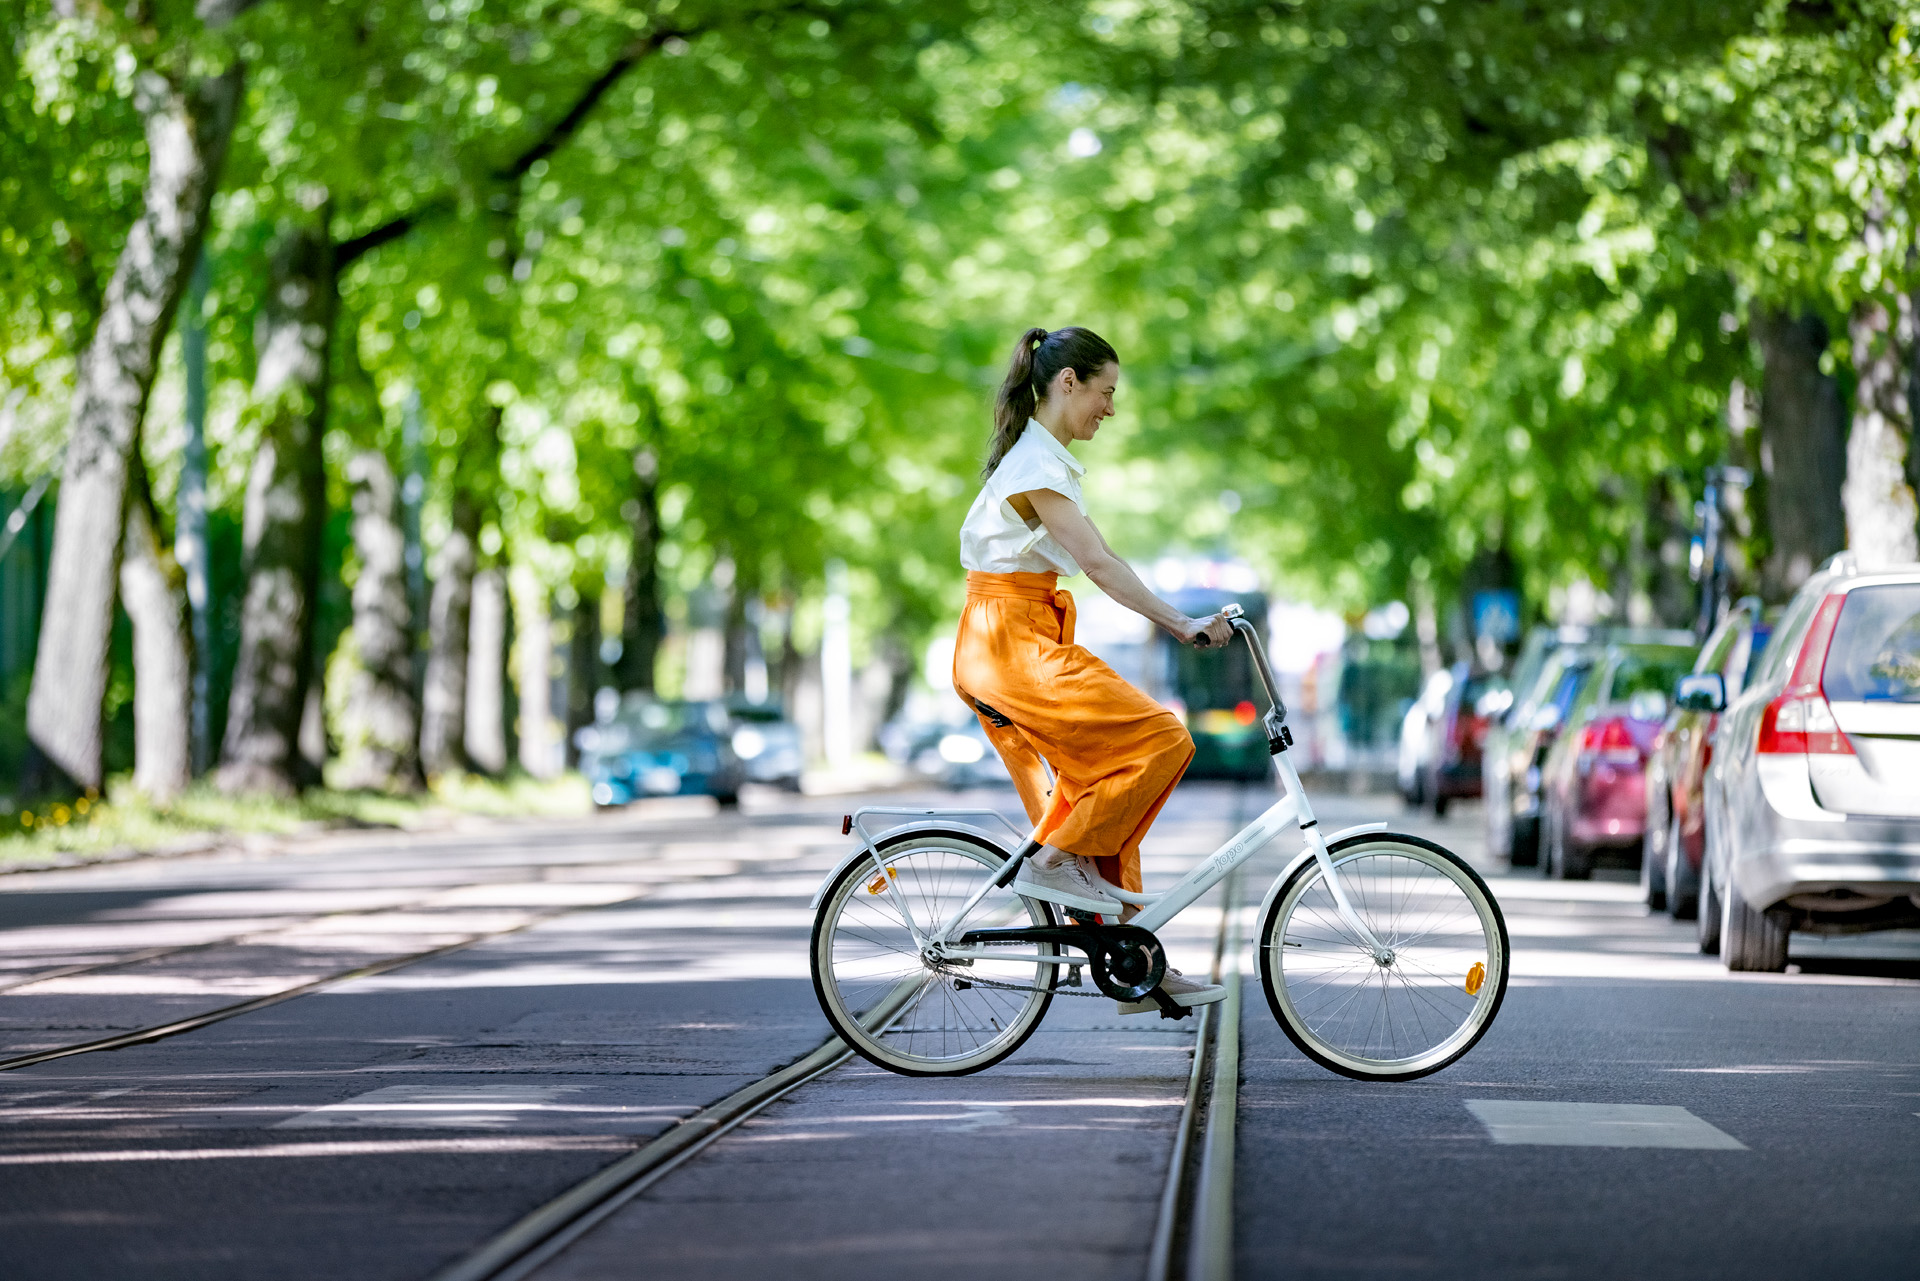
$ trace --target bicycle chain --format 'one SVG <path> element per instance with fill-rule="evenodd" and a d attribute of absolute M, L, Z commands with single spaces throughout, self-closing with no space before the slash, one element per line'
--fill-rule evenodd
<path fill-rule="evenodd" d="M 974 986 L 1014 991 L 1035 992 L 1051 991 L 1052 995 L 1101 999 L 1108 999 L 1097 988 L 1092 991 L 1070 990 L 1057 984 L 1050 989 L 1029 985 L 1020 985 L 972 976 L 943 965 L 929 965 L 929 969 L 938 974 Z"/>

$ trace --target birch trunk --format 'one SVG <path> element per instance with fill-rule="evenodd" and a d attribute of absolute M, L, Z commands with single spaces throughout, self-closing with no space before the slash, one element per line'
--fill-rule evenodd
<path fill-rule="evenodd" d="M 1762 311 L 1753 316 L 1752 327 L 1763 353 L 1763 371 L 1759 415 L 1759 468 L 1765 484 L 1764 506 L 1771 551 L 1762 570 L 1763 593 L 1772 600 L 1790 595 L 1820 563 L 1846 546 L 1846 525 L 1841 499 L 1846 463 L 1844 411 L 1836 382 L 1818 368 L 1829 337 L 1825 325 L 1815 316 Z"/>
<path fill-rule="evenodd" d="M 522 767 L 535 778 L 549 778 L 557 772 L 552 740 L 552 667 L 553 655 L 548 591 L 533 573 L 523 568 L 515 571 L 514 599 L 517 651 L 516 672 L 520 713 L 519 760 Z"/>
<path fill-rule="evenodd" d="M 470 764 L 475 769 L 493 775 L 503 774 L 507 767 L 506 710 L 507 594 L 502 571 L 491 567 L 475 574 L 471 599 L 465 745 Z"/>
<path fill-rule="evenodd" d="M 136 457 L 120 569 L 121 599 L 132 624 L 134 648 L 135 788 L 162 806 L 174 800 L 191 780 L 193 674 L 182 570 L 162 547 L 144 474 Z"/>
<path fill-rule="evenodd" d="M 142 204 L 107 287 L 99 323 L 79 362 L 43 619 L 27 712 L 28 735 L 49 762 L 83 788 L 102 783 L 102 714 L 123 532 L 127 520 L 130 466 L 165 336 L 192 272 L 241 98 L 243 71 L 237 63 L 221 74 L 177 85 L 148 70 L 135 82 L 150 156 Z M 225 17 L 224 12 L 206 17 L 209 27 Z"/>
<path fill-rule="evenodd" d="M 336 301 L 332 256 L 321 215 L 318 227 L 298 227 L 282 235 L 275 251 L 262 319 L 254 397 L 262 412 L 262 437 L 249 477 L 243 528 L 246 581 L 238 651 L 217 783 L 228 792 L 259 791 L 289 796 L 314 779 L 314 772 L 301 753 L 300 735 L 314 666 L 313 629 L 325 500 L 322 443 L 327 415 L 329 355 Z"/>
<path fill-rule="evenodd" d="M 348 463 L 347 476 L 352 488 L 353 540 L 361 568 L 353 589 L 352 642 L 357 660 L 349 687 L 343 727 L 344 750 L 338 776 L 341 785 L 404 793 L 418 790 L 424 783 L 418 755 L 419 711 L 412 688 L 414 642 L 407 581 L 406 538 L 402 527 L 399 487 L 384 452 L 368 448 Z"/>
<path fill-rule="evenodd" d="M 468 770 L 472 766 L 465 749 L 467 689 L 472 592 L 477 559 L 481 510 L 470 492 L 458 488 L 453 496 L 451 525 L 436 560 L 429 620 L 430 646 L 422 702 L 421 760 L 429 776 Z"/>
<path fill-rule="evenodd" d="M 1910 365 L 1914 353 L 1915 321 L 1912 299 L 1901 293 L 1892 309 L 1878 300 L 1857 305 L 1849 323 L 1849 336 L 1857 381 L 1852 422 L 1846 445 L 1846 478 L 1843 493 L 1848 543 L 1864 570 L 1920 560 L 1920 509 L 1907 473 L 1913 426 L 1909 389 Z"/>

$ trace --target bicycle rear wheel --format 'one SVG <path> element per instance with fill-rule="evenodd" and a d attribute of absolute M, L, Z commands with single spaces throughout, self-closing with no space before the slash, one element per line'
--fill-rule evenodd
<path fill-rule="evenodd" d="M 1050 1004 L 1056 966 L 1042 962 L 972 958 L 965 964 L 936 964 L 923 954 L 913 934 L 944 926 L 1005 863 L 1007 854 L 982 838 L 956 831 L 919 831 L 890 836 L 877 844 L 885 877 L 868 858 L 852 861 L 826 890 L 815 918 L 811 947 L 812 976 L 821 1008 L 837 1034 L 854 1050 L 877 1065 L 905 1075 L 963 1075 L 981 1070 L 1013 1054 L 1038 1026 Z M 1027 899 L 1004 887 L 990 890 L 956 930 L 1059 925 L 1050 905 Z M 1019 953 L 1058 955 L 1054 944 L 1021 944 Z"/>
<path fill-rule="evenodd" d="M 1260 974 L 1270 1007 L 1286 1034 L 1302 1052 L 1329 1070 L 1358 1079 L 1405 1081 L 1428 1075 L 1458 1060 L 1485 1034 L 1503 1001 L 1508 979 L 1509 944 L 1503 917 L 1484 881 L 1462 859 L 1434 843 L 1410 835 L 1368 833 L 1337 842 L 1328 852 L 1355 912 L 1391 954 L 1384 965 L 1343 920 L 1317 860 L 1306 860 L 1291 872 L 1262 919 L 1258 940 Z"/>

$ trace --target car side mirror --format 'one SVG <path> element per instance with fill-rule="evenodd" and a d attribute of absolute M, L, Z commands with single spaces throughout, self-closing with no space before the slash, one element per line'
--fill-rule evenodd
<path fill-rule="evenodd" d="M 1718 712 L 1725 710 L 1727 703 L 1726 687 L 1723 676 L 1718 673 L 1697 673 L 1682 677 L 1676 687 L 1674 702 L 1680 708 L 1691 711 Z"/>

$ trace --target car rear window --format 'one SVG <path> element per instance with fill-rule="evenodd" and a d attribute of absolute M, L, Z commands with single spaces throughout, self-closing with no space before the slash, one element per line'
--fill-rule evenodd
<path fill-rule="evenodd" d="M 1886 701 L 1920 704 L 1920 583 L 1862 587 L 1849 593 L 1834 632 L 1823 673 L 1824 693 L 1832 701 Z"/>
<path fill-rule="evenodd" d="M 1665 696 L 1674 688 L 1680 677 L 1691 671 L 1694 660 L 1693 651 L 1681 647 L 1624 654 L 1612 673 L 1607 701 L 1616 703 L 1629 701 L 1638 693 L 1656 693 Z"/>

